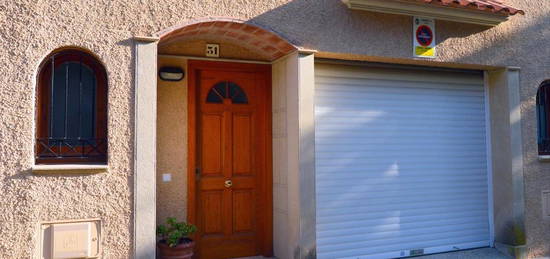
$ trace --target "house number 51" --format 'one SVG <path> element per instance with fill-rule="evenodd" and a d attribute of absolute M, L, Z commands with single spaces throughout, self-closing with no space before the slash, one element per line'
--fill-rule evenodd
<path fill-rule="evenodd" d="M 219 57 L 219 44 L 207 44 L 206 47 L 206 56 L 209 57 Z"/>

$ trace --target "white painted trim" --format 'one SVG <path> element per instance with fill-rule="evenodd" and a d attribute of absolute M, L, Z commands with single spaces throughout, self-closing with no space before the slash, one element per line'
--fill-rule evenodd
<path fill-rule="evenodd" d="M 525 224 L 523 162 L 520 103 L 520 81 L 519 68 L 501 68 L 487 71 L 490 83 L 490 93 L 492 137 L 493 167 L 494 173 L 493 177 L 495 209 L 494 225 L 495 235 L 495 245 L 498 249 L 498 242 L 511 242 L 510 237 L 516 237 L 518 232 L 525 232 Z"/>
<path fill-rule="evenodd" d="M 134 38 L 134 58 L 135 62 L 134 67 L 134 148 L 133 167 L 134 171 L 133 188 L 133 196 L 134 200 L 133 217 L 133 258 L 140 259 L 148 259 L 155 258 L 156 254 L 156 146 L 157 80 L 157 64 L 158 60 L 157 51 L 157 42 L 147 38 L 143 40 L 139 38 Z"/>
<path fill-rule="evenodd" d="M 550 155 L 539 155 L 538 158 L 539 161 L 542 162 L 550 162 Z"/>
<path fill-rule="evenodd" d="M 513 195 L 513 214 L 516 225 L 525 233 L 525 207 L 524 184 L 524 173 L 523 169 L 524 165 L 523 156 L 523 148 L 521 122 L 521 108 L 520 85 L 520 69 L 516 67 L 508 67 L 506 70 L 506 79 L 508 95 L 509 115 L 510 140 L 511 156 L 511 166 Z"/>
<path fill-rule="evenodd" d="M 298 65 L 297 69 L 298 77 L 298 100 L 299 148 L 299 188 L 300 192 L 299 211 L 300 222 L 299 227 L 299 242 L 298 246 L 299 252 L 299 258 L 316 258 L 316 210 L 315 169 L 315 107 L 314 103 L 315 83 L 315 63 L 314 54 L 309 52 L 301 53 L 299 51 L 298 56 Z"/>
<path fill-rule="evenodd" d="M 39 225 L 48 224 L 54 224 L 73 223 L 89 222 L 94 221 L 102 223 L 101 222 L 101 218 L 84 218 L 82 219 L 71 219 L 61 220 L 43 221 L 39 221 L 38 223 Z"/>
<path fill-rule="evenodd" d="M 484 78 L 485 102 L 485 109 L 486 137 L 486 151 L 488 183 L 488 212 L 489 232 L 490 234 L 489 239 L 491 247 L 494 247 L 495 238 L 494 221 L 494 213 L 493 182 L 492 153 L 491 115 L 490 106 L 490 89 L 489 76 L 487 70 L 484 73 Z"/>
<path fill-rule="evenodd" d="M 108 170 L 108 165 L 81 164 L 53 164 L 49 165 L 33 165 L 31 169 L 33 173 L 52 173 L 56 172 L 63 173 L 69 173 L 66 171 L 70 171 L 73 173 L 82 173 L 82 171 L 95 171 L 96 174 L 98 170 L 99 171 L 104 172 Z"/>
<path fill-rule="evenodd" d="M 351 9 L 385 13 L 412 16 L 429 17 L 437 19 L 488 26 L 495 26 L 507 20 L 509 16 L 497 13 L 489 13 L 473 10 L 466 10 L 450 7 L 436 6 L 419 3 L 413 3 L 402 1 L 376 0 L 341 0 Z"/>
<path fill-rule="evenodd" d="M 149 36 L 135 36 L 132 38 L 136 41 L 143 42 L 149 42 L 153 43 L 159 41 L 160 39 L 159 37 Z"/>
<path fill-rule="evenodd" d="M 299 54 L 307 55 L 314 54 L 318 53 L 318 51 L 314 49 L 311 49 L 299 47 L 298 48 L 297 50 Z"/>

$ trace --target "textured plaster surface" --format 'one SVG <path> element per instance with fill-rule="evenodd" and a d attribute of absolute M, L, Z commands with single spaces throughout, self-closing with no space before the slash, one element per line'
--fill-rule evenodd
<path fill-rule="evenodd" d="M 506 0 L 509 4 L 526 12 L 526 16 L 516 15 L 509 21 L 494 28 L 437 21 L 438 58 L 431 62 L 412 60 L 412 19 L 408 17 L 348 10 L 339 0 L 238 0 L 145 0 L 141 1 L 123 0 L 73 1 L 51 0 L 19 0 L 15 1 L 0 1 L 0 115 L 0 248 L 0 258 L 30 258 L 37 250 L 38 223 L 42 221 L 100 217 L 103 228 L 103 258 L 131 258 L 132 254 L 133 118 L 133 64 L 131 35 L 150 35 L 193 19 L 210 16 L 235 17 L 271 29 L 295 45 L 318 50 L 336 57 L 352 56 L 363 60 L 383 60 L 401 63 L 424 64 L 458 67 L 477 67 L 516 66 L 521 67 L 521 103 L 525 181 L 527 243 L 531 257 L 550 255 L 550 221 L 542 219 L 541 190 L 550 190 L 550 164 L 537 161 L 535 102 L 537 87 L 544 80 L 550 78 L 550 49 L 548 45 L 550 34 L 550 1 Z M 90 175 L 33 175 L 30 171 L 33 161 L 35 72 L 42 59 L 53 50 L 64 46 L 79 46 L 94 52 L 106 66 L 109 82 L 109 169 L 105 173 Z M 171 168 L 181 168 L 186 165 L 182 164 Z"/>
<path fill-rule="evenodd" d="M 185 220 L 187 215 L 187 209 L 186 205 L 187 201 L 187 82 L 184 80 L 178 82 L 162 81 L 159 77 L 158 85 L 157 134 L 157 222 L 164 222 L 167 217 L 175 217 L 181 220 Z M 169 66 L 174 66 L 179 67 L 187 71 L 187 65 L 186 60 L 174 58 L 159 58 L 158 67 Z M 171 174 L 171 181 L 167 182 L 163 182 L 163 174 Z"/>

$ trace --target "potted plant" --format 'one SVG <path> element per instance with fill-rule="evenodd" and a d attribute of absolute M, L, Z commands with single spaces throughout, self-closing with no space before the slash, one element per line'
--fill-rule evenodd
<path fill-rule="evenodd" d="M 157 234 L 160 239 L 158 243 L 158 246 L 160 254 L 160 258 L 165 259 L 181 259 L 192 258 L 195 242 L 188 237 L 196 231 L 196 226 L 183 222 L 177 222 L 176 218 L 168 217 L 165 224 L 157 225 Z"/>

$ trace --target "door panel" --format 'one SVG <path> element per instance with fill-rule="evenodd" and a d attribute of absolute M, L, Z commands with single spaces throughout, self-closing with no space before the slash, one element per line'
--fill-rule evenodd
<path fill-rule="evenodd" d="M 252 156 L 253 152 L 252 147 L 252 140 L 251 129 L 252 119 L 250 114 L 235 114 L 233 117 L 233 152 L 234 156 L 233 163 L 233 174 L 251 174 L 252 160 Z"/>
<path fill-rule="evenodd" d="M 196 208 L 190 207 L 190 217 L 197 225 L 199 230 L 195 237 L 197 244 L 197 253 L 200 258 L 229 258 L 262 255 L 270 256 L 272 252 L 271 244 L 271 172 L 269 168 L 270 146 L 268 142 L 271 138 L 268 120 L 270 113 L 268 97 L 270 99 L 269 77 L 265 65 L 259 72 L 256 67 L 250 71 L 239 69 L 207 66 L 201 69 L 194 68 L 191 61 L 191 74 L 197 77 L 190 78 L 190 84 L 194 84 L 189 93 L 197 98 L 191 101 L 196 104 L 196 149 L 192 150 L 196 155 L 191 154 L 190 164 L 195 165 L 197 169 L 190 188 L 195 190 L 190 196 L 190 204 L 197 204 Z M 260 226 L 257 222 L 267 222 Z"/>
<path fill-rule="evenodd" d="M 203 174 L 207 174 L 218 175 L 222 174 L 222 164 L 223 160 L 222 155 L 223 154 L 222 149 L 224 137 L 223 132 L 223 114 L 202 114 L 202 126 L 201 128 L 203 145 L 202 146 L 202 162 Z"/>
<path fill-rule="evenodd" d="M 254 232 L 254 195 L 252 190 L 240 190 L 238 191 L 233 191 L 233 228 L 235 232 Z"/>
<path fill-rule="evenodd" d="M 223 191 L 212 191 L 208 192 L 203 192 L 202 199 L 201 198 L 202 208 L 210 213 L 204 215 L 203 222 L 202 226 L 205 234 L 222 234 L 223 232 L 222 212 L 223 212 Z"/>

